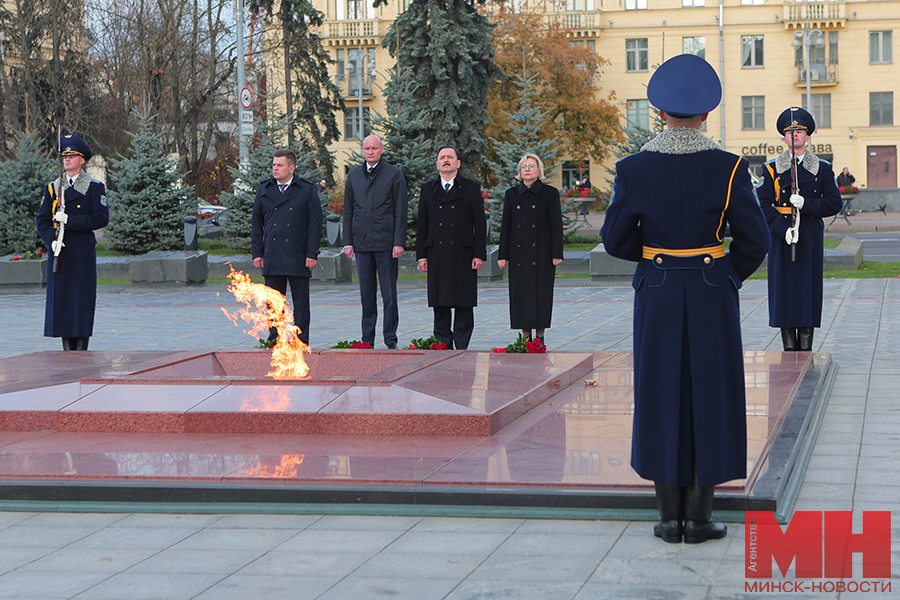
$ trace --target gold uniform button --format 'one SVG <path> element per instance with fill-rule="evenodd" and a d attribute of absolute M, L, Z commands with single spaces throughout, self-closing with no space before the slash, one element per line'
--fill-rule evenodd
<path fill-rule="evenodd" d="M 663 260 L 662 257 L 657 257 L 655 260 L 657 264 L 662 264 Z"/>
<path fill-rule="evenodd" d="M 703 260 L 704 264 L 709 264 L 711 263 L 711 259 L 709 256 L 705 256 Z"/>

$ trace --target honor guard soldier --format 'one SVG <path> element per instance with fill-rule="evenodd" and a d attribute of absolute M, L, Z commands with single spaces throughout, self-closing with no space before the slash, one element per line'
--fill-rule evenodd
<path fill-rule="evenodd" d="M 64 171 L 61 177 L 46 186 L 36 221 L 40 236 L 51 252 L 48 264 L 44 336 L 61 337 L 64 350 L 87 350 L 93 327 L 96 301 L 97 273 L 94 231 L 105 227 L 109 221 L 109 208 L 104 184 L 91 178 L 81 167 L 93 156 L 89 146 L 78 135 L 68 134 L 58 140 Z"/>
<path fill-rule="evenodd" d="M 723 92 L 716 72 L 705 60 L 693 55 L 679 55 L 663 63 L 650 79 L 647 94 L 668 128 L 642 147 L 642 151 L 617 162 L 613 196 L 601 233 L 608 254 L 638 263 L 634 276 L 634 408 L 631 465 L 642 478 L 654 481 L 660 520 L 654 527 L 654 534 L 669 543 L 697 543 L 726 536 L 726 525 L 711 521 L 714 485 L 746 476 L 747 453 L 745 389 L 738 289 L 763 261 L 769 245 L 764 217 L 754 196 L 747 160 L 723 150 L 699 131 L 703 122 L 720 101 Z M 723 246 L 725 226 L 730 226 L 732 242 L 727 253 Z"/>
<path fill-rule="evenodd" d="M 781 329 L 784 351 L 812 351 L 814 328 L 821 326 L 824 254 L 823 237 L 824 227 L 823 218 L 837 214 L 843 206 L 831 164 L 815 156 L 809 148 L 809 139 L 817 127 L 812 115 L 802 108 L 793 107 L 782 112 L 777 121 L 777 129 L 788 149 L 765 164 L 762 183 L 758 190 L 758 197 L 770 231 L 771 247 L 768 258 L 768 290 L 769 326 Z M 796 173 L 796 186 L 792 174 Z"/>

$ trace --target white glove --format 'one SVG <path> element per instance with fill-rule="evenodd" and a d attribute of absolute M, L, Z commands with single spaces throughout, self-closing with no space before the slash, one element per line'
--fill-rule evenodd
<path fill-rule="evenodd" d="M 51 245 L 51 248 L 55 256 L 59 255 L 62 248 L 65 244 L 60 240 L 54 240 Z"/>
<path fill-rule="evenodd" d="M 793 206 L 799 210 L 801 210 L 805 202 L 805 198 L 798 194 L 794 194 L 790 196 L 790 202 Z"/>
<path fill-rule="evenodd" d="M 799 229 L 797 228 L 789 227 L 786 232 L 785 237 L 787 244 L 796 244 L 799 239 Z"/>
<path fill-rule="evenodd" d="M 66 224 L 68 219 L 68 214 L 61 210 L 56 212 L 54 216 L 54 220 L 61 223 Z"/>

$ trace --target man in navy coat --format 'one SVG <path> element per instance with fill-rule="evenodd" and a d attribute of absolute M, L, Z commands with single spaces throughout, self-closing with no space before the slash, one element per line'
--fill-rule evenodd
<path fill-rule="evenodd" d="M 81 167 L 93 156 L 86 142 L 76 135 L 69 134 L 60 138 L 58 147 L 63 159 L 64 176 L 47 185 L 36 219 L 39 234 L 51 253 L 48 263 L 44 336 L 61 337 L 63 350 L 87 350 L 93 327 L 96 301 L 97 272 L 94 230 L 104 228 L 109 223 L 109 208 L 104 184 L 91 178 Z M 61 226 L 64 231 L 61 237 L 58 233 Z M 61 189 L 62 193 L 61 204 L 58 193 Z"/>
<path fill-rule="evenodd" d="M 477 304 L 477 273 L 486 258 L 486 222 L 480 184 L 459 175 L 460 162 L 456 148 L 448 146 L 440 149 L 437 158 L 438 177 L 422 184 L 418 209 L 417 264 L 420 271 L 427 273 L 428 304 L 434 311 L 434 336 L 450 348 L 467 349 L 474 329 L 474 308 Z M 451 310 L 456 312 L 451 327 Z"/>
<path fill-rule="evenodd" d="M 791 107 L 780 114 L 776 126 L 786 145 L 787 151 L 766 163 L 758 196 L 771 233 L 771 246 L 768 259 L 768 298 L 770 327 L 780 328 L 784 351 L 812 351 L 814 327 L 820 327 L 823 300 L 824 226 L 823 218 L 837 214 L 843 206 L 831 164 L 815 156 L 807 146 L 816 126 L 812 115 L 800 107 Z M 792 194 L 791 160 L 797 160 L 798 194 Z M 792 227 L 791 214 L 794 207 L 800 211 L 797 227 Z"/>
<path fill-rule="evenodd" d="M 262 269 L 266 285 L 286 295 L 288 281 L 291 287 L 295 324 L 301 331 L 299 339 L 308 345 L 310 320 L 309 281 L 316 266 L 322 231 L 322 211 L 316 186 L 294 174 L 297 156 L 291 150 L 279 150 L 274 153 L 272 168 L 273 177 L 259 187 L 252 211 L 251 250 L 255 267 Z M 269 335 L 270 342 L 277 338 L 277 330 L 271 328 Z"/>
<path fill-rule="evenodd" d="M 764 217 L 754 196 L 747 161 L 723 150 L 699 131 L 702 123 L 721 100 L 721 85 L 713 67 L 695 55 L 679 55 L 663 63 L 648 82 L 648 98 L 668 127 L 638 153 L 620 160 L 616 167 L 614 193 L 601 233 L 608 254 L 638 263 L 634 276 L 634 409 L 631 465 L 641 477 L 654 481 L 660 518 L 653 532 L 667 542 L 697 543 L 726 536 L 726 525 L 711 521 L 714 485 L 746 476 L 746 426 L 744 378 L 738 289 L 765 257 L 769 241 Z M 728 253 L 722 245 L 727 224 L 733 237 Z"/>

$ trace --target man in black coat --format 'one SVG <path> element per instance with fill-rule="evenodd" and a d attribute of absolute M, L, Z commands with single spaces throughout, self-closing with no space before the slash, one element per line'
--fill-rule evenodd
<path fill-rule="evenodd" d="M 59 139 L 59 150 L 63 157 L 64 177 L 49 184 L 45 189 L 42 203 L 37 214 L 37 228 L 43 242 L 53 251 L 48 263 L 44 336 L 61 337 L 63 350 L 87 350 L 93 327 L 96 301 L 97 272 L 94 230 L 104 227 L 109 223 L 109 208 L 104 184 L 91 178 L 81 167 L 93 156 L 90 148 L 80 137 L 70 134 Z M 63 228 L 63 234 L 59 235 L 59 228 Z"/>
<path fill-rule="evenodd" d="M 440 149 L 437 159 L 439 177 L 425 182 L 421 188 L 418 212 L 417 257 L 419 270 L 427 273 L 428 304 L 434 310 L 434 336 L 450 348 L 467 349 L 474 327 L 473 307 L 477 305 L 477 273 L 486 257 L 486 226 L 481 188 L 477 182 L 458 176 L 460 162 L 456 148 L 448 146 Z M 451 309 L 455 309 L 455 317 L 451 330 Z"/>
<path fill-rule="evenodd" d="M 254 265 L 262 270 L 266 285 L 285 295 L 290 281 L 295 324 L 301 331 L 299 339 L 309 345 L 310 306 L 309 301 L 309 280 L 316 265 L 322 231 L 322 211 L 316 186 L 294 175 L 296 164 L 296 155 L 291 150 L 277 150 L 274 155 L 272 169 L 273 177 L 259 187 L 254 203 L 252 217 L 251 248 Z M 277 339 L 277 329 L 271 328 L 269 335 L 269 341 Z"/>
<path fill-rule="evenodd" d="M 356 258 L 362 308 L 362 341 L 374 346 L 375 330 L 378 313 L 375 287 L 379 282 L 384 306 L 383 336 L 386 348 L 397 348 L 399 315 L 397 300 L 398 259 L 403 255 L 407 232 L 408 193 L 404 175 L 400 169 L 381 160 L 384 148 L 379 136 L 371 135 L 364 139 L 363 148 L 365 163 L 351 170 L 346 179 L 343 209 L 344 253 L 350 258 Z"/>

